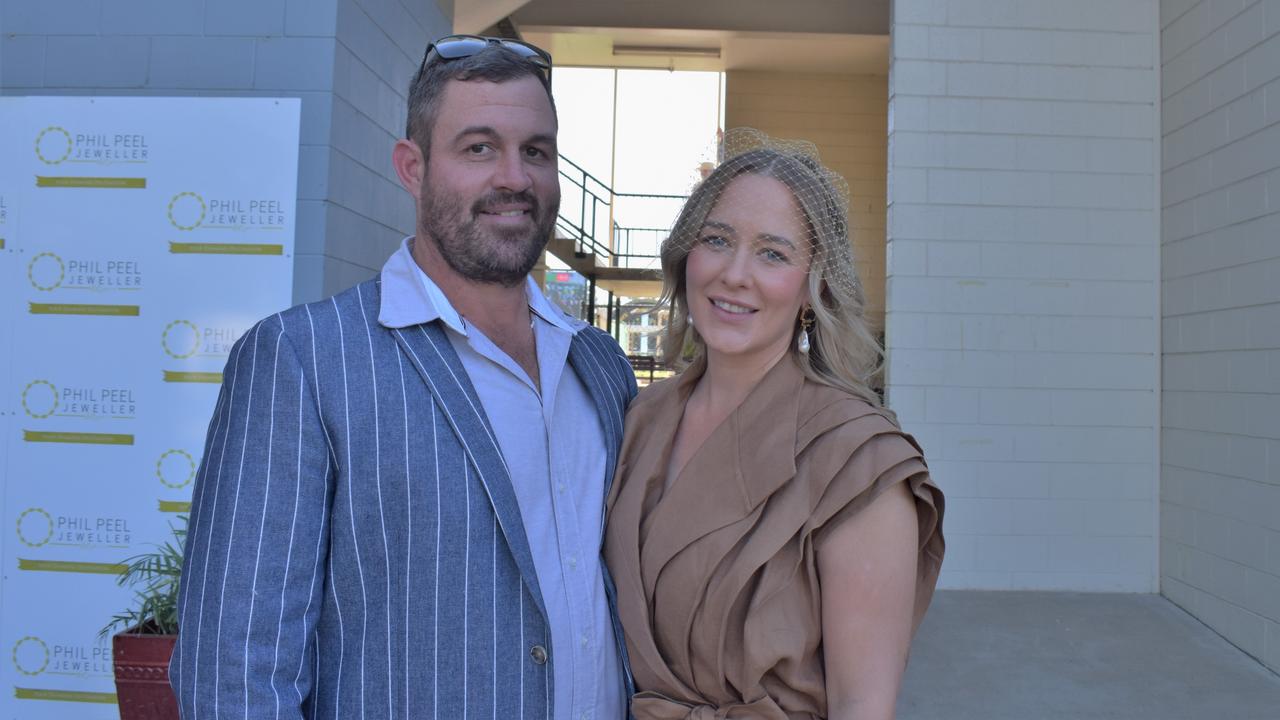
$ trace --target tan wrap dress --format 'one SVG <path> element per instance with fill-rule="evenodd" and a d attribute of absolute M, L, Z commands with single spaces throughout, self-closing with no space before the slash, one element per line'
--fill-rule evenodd
<path fill-rule="evenodd" d="M 825 718 L 827 713 L 821 628 L 821 596 L 814 545 L 824 531 L 867 506 L 880 492 L 898 482 L 908 482 L 919 512 L 919 559 L 914 624 L 917 628 L 930 601 L 942 560 L 942 494 L 930 481 L 920 448 L 885 412 L 845 392 L 809 381 L 789 356 L 778 363 L 693 456 L 664 493 L 664 479 L 676 430 L 697 377 L 696 369 L 649 387 L 633 402 L 626 419 L 626 433 L 608 509 L 605 557 L 617 586 L 618 608 L 637 689 L 632 708 L 638 720 L 771 720 Z"/>

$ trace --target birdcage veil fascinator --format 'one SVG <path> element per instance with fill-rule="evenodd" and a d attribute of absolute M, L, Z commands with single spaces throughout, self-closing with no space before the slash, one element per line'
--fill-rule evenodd
<path fill-rule="evenodd" d="M 711 241 L 717 244 L 754 243 L 766 255 L 769 242 L 783 245 L 808 268 L 809 294 L 796 328 L 797 349 L 807 356 L 811 342 L 815 343 L 814 367 L 831 369 L 848 380 L 830 384 L 864 387 L 879 367 L 881 350 L 863 320 L 863 291 L 855 269 L 849 225 L 849 185 L 842 176 L 823 165 L 816 146 L 809 141 L 775 138 L 752 127 L 726 130 L 718 152 L 719 165 L 694 189 L 663 244 L 661 254 L 666 287 L 663 295 L 670 310 L 670 339 L 687 347 L 688 307 L 684 292 L 684 265 L 689 252 Z M 787 225 L 799 229 L 800 237 L 742 237 L 723 219 L 745 209 L 763 211 L 793 213 L 797 222 Z M 777 182 L 734 184 L 747 176 L 767 177 Z M 778 184 L 789 192 L 789 201 L 777 203 Z M 678 361 L 673 348 L 667 343 L 668 360 Z M 690 336 L 699 343 L 696 331 Z"/>
<path fill-rule="evenodd" d="M 725 132 L 718 151 L 719 165 L 694 191 L 676 223 L 664 249 L 684 255 L 698 243 L 701 226 L 714 211 L 726 209 L 720 197 L 732 182 L 743 175 L 760 175 L 772 178 L 786 186 L 793 196 L 800 223 L 806 230 L 805 237 L 789 238 L 806 257 L 811 274 L 832 286 L 840 286 L 836 292 L 856 293 L 859 285 L 854 267 L 848 220 L 849 186 L 845 179 L 822 164 L 816 146 L 805 140 L 774 138 L 759 130 L 751 128 L 734 128 Z M 750 204 L 752 199 L 738 194 L 736 202 Z"/>

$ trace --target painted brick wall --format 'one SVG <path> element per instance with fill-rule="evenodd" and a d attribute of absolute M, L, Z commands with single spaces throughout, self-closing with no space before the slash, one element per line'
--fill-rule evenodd
<path fill-rule="evenodd" d="M 1163 288 L 1163 419 L 1161 513 L 1161 581 L 1164 594 L 1274 670 L 1280 670 L 1280 2 L 1269 0 L 1163 0 L 1160 7 L 1163 102 L 1162 282 Z"/>
<path fill-rule="evenodd" d="M 779 138 L 808 140 L 817 144 L 822 161 L 845 178 L 850 187 L 850 223 L 854 239 L 855 261 L 867 295 L 867 316 L 877 329 L 883 328 L 884 302 L 887 77 L 880 75 L 802 74 L 776 72 L 731 71 L 726 74 L 725 127 L 754 127 Z"/>
<path fill-rule="evenodd" d="M 412 233 L 412 205 L 393 178 L 389 158 L 391 144 L 402 132 L 405 88 L 429 38 L 449 33 L 451 22 L 436 3 L 391 0 L 0 0 L 0 93 L 11 95 L 81 95 L 278 96 L 302 98 L 294 299 L 300 303 L 330 294 L 373 274 L 394 244 L 387 238 Z"/>
<path fill-rule="evenodd" d="M 889 132 L 887 327 L 889 403 L 925 447 L 931 467 L 948 496 L 948 553 L 941 584 L 955 588 L 1154 591 L 1157 587 L 1158 270 L 1156 0 L 1099 0 L 896 0 L 893 18 Z"/>

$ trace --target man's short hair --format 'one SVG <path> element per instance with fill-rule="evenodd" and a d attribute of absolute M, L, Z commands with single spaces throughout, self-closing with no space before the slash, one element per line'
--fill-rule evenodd
<path fill-rule="evenodd" d="M 471 56 L 450 60 L 437 60 L 419 69 L 409 87 L 406 137 L 419 145 L 425 157 L 429 157 L 431 134 L 438 114 L 440 100 L 448 81 L 485 81 L 499 83 L 515 80 L 528 76 L 538 79 L 546 91 L 554 116 L 556 110 L 548 79 L 543 70 L 513 51 L 494 44 Z"/>

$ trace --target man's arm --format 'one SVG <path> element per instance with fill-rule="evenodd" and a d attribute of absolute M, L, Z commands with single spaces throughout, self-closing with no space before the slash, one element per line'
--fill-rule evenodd
<path fill-rule="evenodd" d="M 183 717 L 189 720 L 227 716 L 257 718 L 300 718 L 300 704 L 313 688 L 314 630 L 320 614 L 334 469 L 330 450 L 315 396 L 314 377 L 309 376 L 284 331 L 280 315 L 261 321 L 236 343 L 229 358 L 194 490 L 179 601 L 179 637 L 169 672 Z"/>

